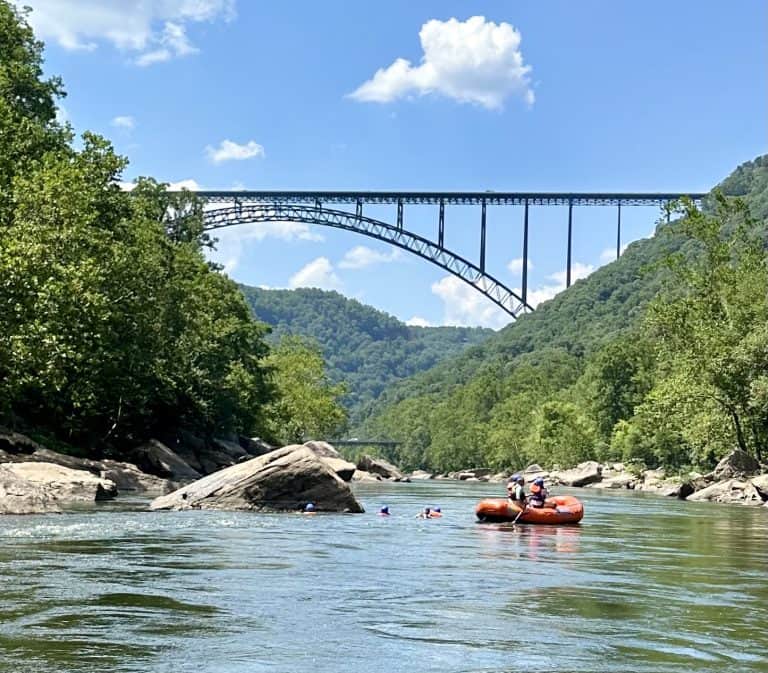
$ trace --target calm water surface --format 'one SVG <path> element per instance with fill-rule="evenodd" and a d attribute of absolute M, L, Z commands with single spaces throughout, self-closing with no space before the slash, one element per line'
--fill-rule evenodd
<path fill-rule="evenodd" d="M 473 507 L 478 498 L 502 494 L 501 485 L 429 483 L 359 486 L 358 493 L 369 513 L 362 515 L 265 515 L 221 512 L 153 513 L 142 511 L 147 501 L 112 503 L 93 511 L 44 516 L 0 518 L 0 672 L 192 672 L 444 673 L 545 671 L 658 673 L 768 671 L 768 510 L 686 503 L 640 494 L 578 491 L 587 506 L 584 522 L 578 527 L 504 526 L 474 523 Z M 424 505 L 441 505 L 446 517 L 427 521 L 413 518 Z M 394 515 L 387 519 L 374 515 L 381 504 L 389 504 Z"/>

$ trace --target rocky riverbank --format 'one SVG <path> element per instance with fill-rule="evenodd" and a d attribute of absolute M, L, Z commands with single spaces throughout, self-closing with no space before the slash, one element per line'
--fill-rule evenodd
<path fill-rule="evenodd" d="M 550 487 L 559 485 L 600 489 L 626 489 L 649 492 L 690 501 L 706 501 L 768 507 L 768 469 L 743 451 L 736 449 L 723 458 L 712 472 L 705 474 L 693 472 L 684 475 L 668 474 L 662 469 L 634 469 L 621 463 L 602 464 L 594 461 L 584 462 L 571 469 L 547 471 L 538 465 L 531 465 L 520 472 L 528 482 L 541 476 Z M 473 468 L 461 471 L 435 475 L 419 470 L 410 475 L 410 479 L 452 479 L 464 481 L 503 483 L 508 479 L 511 473 L 504 472 L 496 473 L 486 468 Z"/>
<path fill-rule="evenodd" d="M 55 513 L 74 505 L 112 499 L 126 493 L 144 493 L 158 496 L 152 506 L 156 509 L 224 508 L 269 511 L 296 510 L 311 502 L 321 511 L 362 512 L 362 507 L 349 488 L 349 481 L 410 481 L 396 467 L 380 459 L 364 456 L 356 464 L 346 460 L 327 442 L 315 441 L 275 448 L 256 438 L 232 437 L 205 441 L 184 433 L 160 440 L 154 438 L 126 452 L 126 460 L 80 458 L 51 450 L 23 434 L 0 428 L 0 514 Z"/>

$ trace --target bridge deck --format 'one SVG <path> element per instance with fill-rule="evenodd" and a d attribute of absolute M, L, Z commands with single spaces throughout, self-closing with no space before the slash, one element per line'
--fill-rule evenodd
<path fill-rule="evenodd" d="M 196 195 L 209 202 L 246 202 L 297 204 L 433 204 L 458 205 L 504 205 L 585 206 L 608 206 L 612 205 L 635 206 L 658 206 L 686 196 L 699 203 L 707 194 L 702 193 L 665 192 L 661 193 L 617 193 L 498 192 L 494 191 L 474 192 L 407 192 L 373 191 L 228 191 L 197 191 Z"/>

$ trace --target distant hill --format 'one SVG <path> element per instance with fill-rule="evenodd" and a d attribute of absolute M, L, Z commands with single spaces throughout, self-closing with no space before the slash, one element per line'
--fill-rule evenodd
<path fill-rule="evenodd" d="M 534 386 L 542 390 L 563 390 L 577 379 L 592 355 L 639 323 L 648 304 L 661 290 L 666 270 L 659 263 L 669 252 L 678 251 L 687 256 L 694 254 L 689 240 L 668 233 L 663 223 L 652 238 L 636 241 L 630 245 L 620 259 L 601 268 L 549 301 L 541 304 L 535 312 L 522 317 L 480 344 L 442 361 L 433 368 L 390 386 L 372 406 L 363 425 L 352 430 L 371 437 L 382 436 L 397 439 L 404 443 L 400 454 L 389 457 L 411 466 L 430 462 L 421 458 L 434 450 L 436 433 L 452 434 L 455 445 L 475 441 L 467 436 L 487 436 L 487 422 L 514 392 L 514 371 L 522 366 L 533 367 L 539 382 Z M 718 186 L 727 195 L 743 197 L 756 217 L 768 219 L 768 158 L 767 154 L 742 165 Z M 558 370 L 561 379 L 555 381 L 546 370 L 558 362 L 569 363 L 565 370 Z M 442 403 L 452 409 L 430 419 L 424 418 Z M 463 418 L 457 408 L 461 400 L 469 410 Z"/>
<path fill-rule="evenodd" d="M 353 422 L 363 417 L 367 406 L 389 385 L 432 367 L 442 360 L 456 355 L 484 341 L 495 332 L 491 329 L 450 327 L 421 327 L 409 326 L 390 315 L 335 292 L 317 289 L 273 290 L 242 286 L 240 287 L 255 315 L 274 329 L 268 340 L 275 342 L 287 334 L 307 336 L 317 341 L 325 357 L 330 377 L 336 382 L 346 381 L 349 391 L 345 400 Z"/>

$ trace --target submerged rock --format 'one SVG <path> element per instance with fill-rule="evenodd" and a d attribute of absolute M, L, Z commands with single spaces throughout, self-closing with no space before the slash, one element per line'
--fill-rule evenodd
<path fill-rule="evenodd" d="M 299 511 L 309 502 L 314 503 L 316 511 L 351 512 L 359 513 L 364 511 L 347 484 L 309 448 L 299 445 L 290 445 L 216 472 L 171 493 L 155 499 L 151 504 L 152 510 L 167 509 L 177 510 L 196 509 L 249 510 L 258 511 Z"/>

